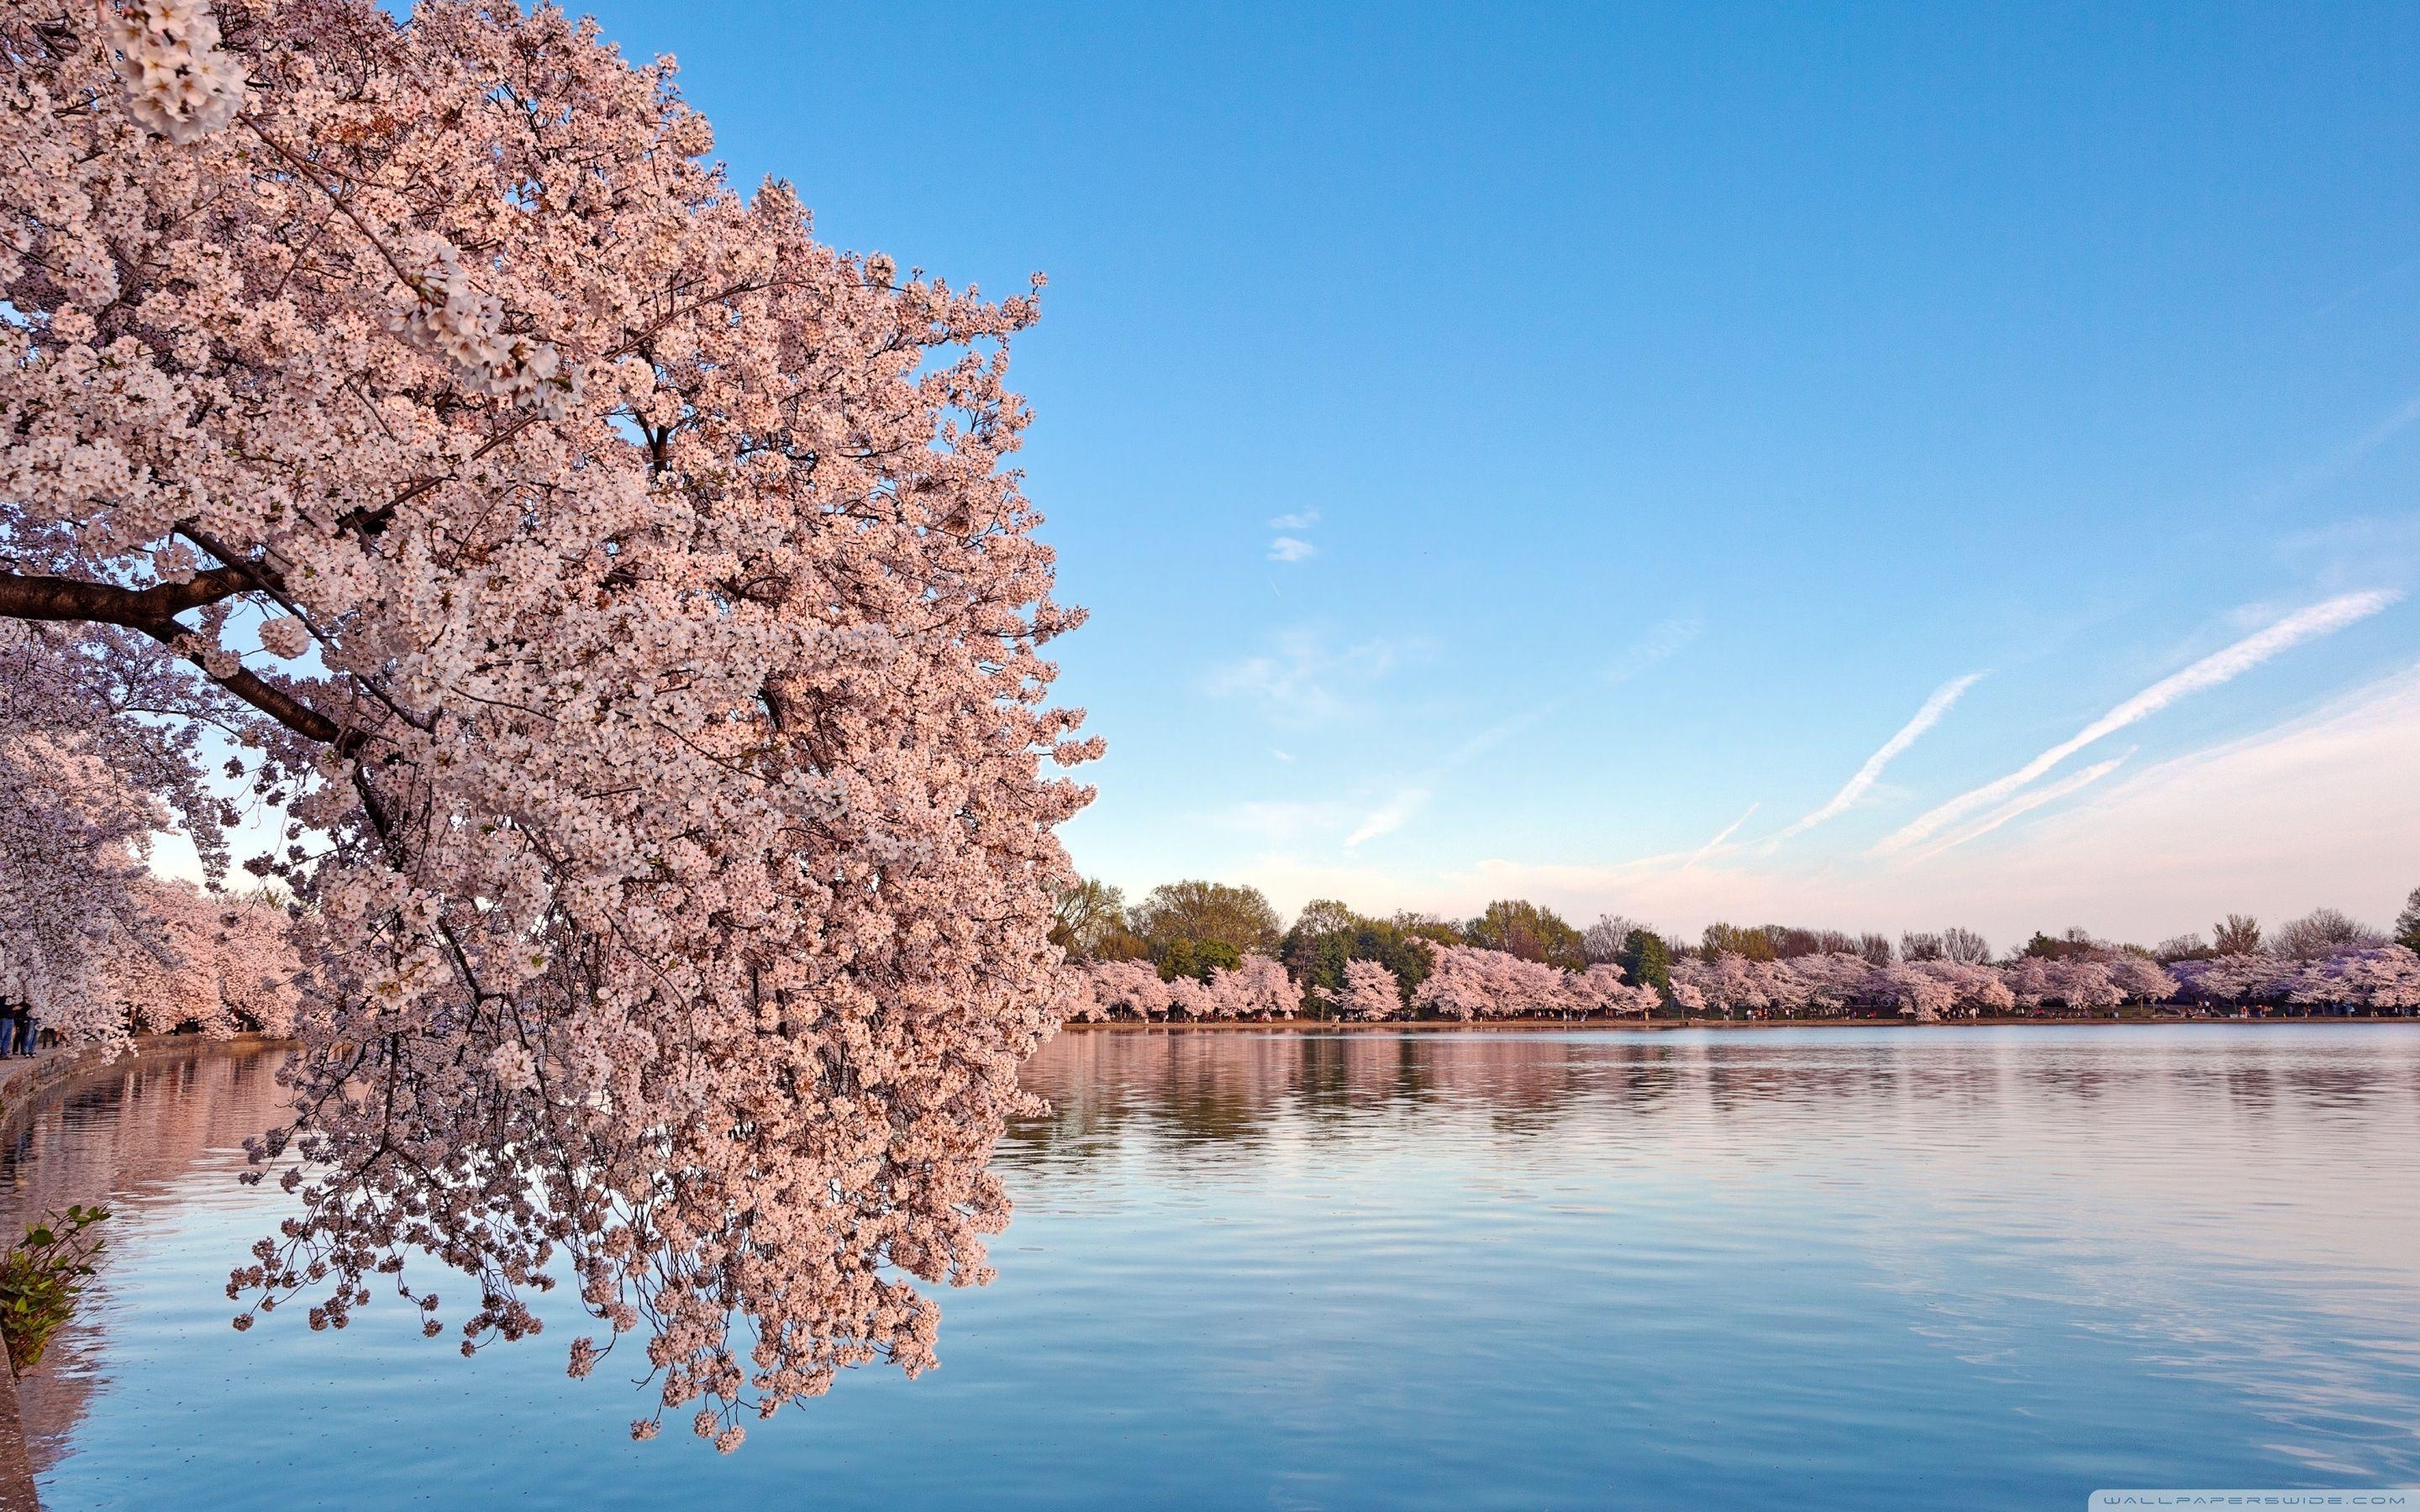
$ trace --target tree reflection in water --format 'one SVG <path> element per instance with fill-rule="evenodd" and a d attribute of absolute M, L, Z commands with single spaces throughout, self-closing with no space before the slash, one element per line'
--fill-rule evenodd
<path fill-rule="evenodd" d="M 274 1076 L 284 1052 L 198 1043 L 92 1072 L 73 1085 L 68 1095 L 10 1119 L 6 1145 L 0 1149 L 0 1229 L 12 1241 L 25 1223 L 73 1203 L 99 1203 L 114 1210 L 101 1269 L 75 1317 L 54 1337 L 40 1365 L 18 1384 L 21 1409 L 34 1467 L 39 1474 L 54 1465 L 95 1391 L 107 1381 L 109 1349 L 106 1335 L 112 1259 L 141 1238 L 146 1224 L 165 1218 L 175 1192 L 195 1179 L 229 1183 L 242 1165 L 241 1141 L 275 1124 L 285 1104 Z"/>

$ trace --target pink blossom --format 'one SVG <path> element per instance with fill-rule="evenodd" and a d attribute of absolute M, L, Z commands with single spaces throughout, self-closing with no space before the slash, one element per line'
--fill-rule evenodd
<path fill-rule="evenodd" d="M 403 22 L 368 0 L 254 0 L 233 50 L 198 0 L 122 0 L 80 11 L 0 0 L 13 107 L 0 115 L 9 235 L 0 239 L 0 400 L 11 421 L 0 461 L 0 620 L 16 621 L 0 656 L 0 970 L 96 1040 L 175 1016 L 206 1024 L 292 999 L 294 1121 L 260 1149 L 300 1172 L 291 1223 L 233 1279 L 260 1310 L 302 1292 L 334 1328 L 382 1266 L 450 1265 L 478 1280 L 465 1346 L 537 1332 L 525 1294 L 559 1270 L 592 1314 L 632 1331 L 671 1406 L 711 1411 L 713 1439 L 861 1364 L 934 1365 L 939 1286 L 979 1283 L 1009 1202 L 986 1160 L 1021 1093 L 1016 1068 L 1079 997 L 1045 932 L 1068 863 L 1054 832 L 1091 795 L 1063 772 L 1100 750 L 1049 698 L 1046 642 L 1073 626 L 1015 465 L 1029 410 L 1006 384 L 1007 347 L 1039 315 L 1034 291 L 992 300 L 919 274 L 882 277 L 819 240 L 788 188 L 736 192 L 663 61 L 636 67 L 561 11 L 432 4 Z M 221 874 L 250 810 L 277 838 L 251 865 L 297 897 L 296 973 L 265 972 L 247 920 L 220 940 L 203 900 L 146 892 L 144 848 L 175 823 Z M 211 790 L 198 752 L 202 728 L 235 734 L 238 801 Z M 247 666 L 231 633 L 258 616 L 265 656 Z"/>

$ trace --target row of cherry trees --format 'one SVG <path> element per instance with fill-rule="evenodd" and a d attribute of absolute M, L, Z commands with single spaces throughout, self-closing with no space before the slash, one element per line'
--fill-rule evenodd
<path fill-rule="evenodd" d="M 1863 956 L 1837 951 L 1767 961 L 1730 952 L 1684 956 L 1671 964 L 1666 992 L 1631 980 L 1618 964 L 1597 964 L 1574 971 L 1503 951 L 1429 941 L 1430 970 L 1413 990 L 1403 992 L 1396 973 L 1378 961 L 1349 961 L 1342 992 L 1313 985 L 1309 995 L 1339 1017 L 1368 1021 L 1421 1016 L 1461 1020 L 1643 1018 L 1665 1006 L 1683 1014 L 1742 1019 L 1891 1014 L 1924 1022 L 2043 1011 L 2102 1015 L 2130 1004 L 2178 1004 L 2215 1010 L 2304 1009 L 2405 1014 L 2420 1011 L 2420 955 L 2398 944 L 2356 948 L 2309 961 L 2242 953 L 2163 965 L 2147 956 L 2115 948 L 2055 957 L 2025 955 L 2001 965 L 1931 959 L 1876 965 Z M 1305 991 L 1270 957 L 1247 954 L 1238 966 L 1216 968 L 1206 980 L 1163 978 L 1146 960 L 1078 963 L 1076 1021 L 1124 1019 L 1187 1021 L 1291 1018 L 1303 1006 Z"/>

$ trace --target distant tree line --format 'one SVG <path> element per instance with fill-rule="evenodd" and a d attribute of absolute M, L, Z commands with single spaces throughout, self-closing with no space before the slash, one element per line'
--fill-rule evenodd
<path fill-rule="evenodd" d="M 1257 888 L 1196 880 L 1161 886 L 1130 905 L 1117 887 L 1088 879 L 1063 892 L 1051 938 L 1078 966 L 1076 1018 L 1278 1018 L 1716 1016 L 1733 1018 L 1890 1016 L 1929 1019 L 2043 1012 L 2102 1013 L 2133 1004 L 2239 1013 L 2420 1011 L 2420 888 L 2387 933 L 2324 907 L 2266 932 L 2256 918 L 2231 913 L 2211 930 L 2145 946 L 2099 939 L 2081 928 L 2036 934 L 2002 958 L 1979 933 L 1962 928 L 1888 935 L 1776 924 L 1709 923 L 1693 943 L 1637 920 L 1607 915 L 1583 929 L 1530 900 L 1498 900 L 1466 921 L 1410 911 L 1367 916 L 1336 900 L 1312 901 L 1289 924 Z"/>

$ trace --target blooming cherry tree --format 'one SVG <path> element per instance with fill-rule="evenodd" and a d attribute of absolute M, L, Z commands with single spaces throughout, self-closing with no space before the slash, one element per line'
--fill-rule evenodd
<path fill-rule="evenodd" d="M 1155 967 L 1147 961 L 1095 962 L 1080 969 L 1089 985 L 1089 995 L 1106 1017 L 1125 1016 L 1140 1019 L 1165 1018 L 1173 1003 L 1170 983 L 1163 981 Z"/>
<path fill-rule="evenodd" d="M 1338 996 L 1337 1007 L 1343 1015 L 1370 1022 L 1396 1017 L 1402 1012 L 1403 1003 L 1396 973 L 1380 962 L 1350 959 L 1345 964 L 1343 991 Z"/>
<path fill-rule="evenodd" d="M 1293 1015 L 1300 1004 L 1300 995 L 1280 963 L 1265 955 L 1249 954 L 1234 968 L 1219 967 L 1214 970 L 1209 988 L 1221 1006 L 1220 1017 L 1268 1019 Z"/>
<path fill-rule="evenodd" d="M 219 1039 L 247 1028 L 281 1035 L 290 1032 L 298 997 L 295 980 L 300 971 L 282 910 L 262 902 L 214 898 L 191 883 L 145 875 L 133 885 L 133 918 L 109 917 L 96 953 L 100 979 L 93 995 L 104 1014 L 89 1033 L 71 1026 L 72 1037 L 105 1042 L 137 1032 L 169 1032 L 191 1028 Z"/>
<path fill-rule="evenodd" d="M 1051 892 L 1071 877 L 1054 831 L 1090 792 L 1046 768 L 1092 757 L 1039 650 L 1081 617 L 1051 600 L 1052 561 L 1012 465 L 1028 412 L 1006 384 L 1007 346 L 1038 311 L 822 244 L 786 185 L 738 193 L 705 158 L 712 140 L 661 63 L 635 66 L 563 14 L 435 0 L 401 22 L 367 0 L 114 0 L 85 9 L 0 0 L 9 107 L 2 112 L 0 616 L 50 670 L 8 694 L 0 782 L 69 794 L 65 810 L 8 806 L 0 849 L 83 856 L 68 901 L 0 922 L 7 970 L 54 992 L 93 976 L 95 910 L 124 895 L 142 839 L 179 806 L 207 859 L 227 846 L 173 731 L 214 725 L 237 749 L 236 774 L 292 825 L 255 865 L 303 902 L 292 1120 L 254 1150 L 300 1206 L 231 1280 L 245 1322 L 291 1298 L 335 1329 L 388 1283 L 470 1350 L 539 1330 L 527 1297 L 566 1274 L 598 1328 L 569 1347 L 575 1376 L 632 1333 L 661 1405 L 717 1443 L 858 1363 L 932 1365 L 939 1309 L 920 1285 L 978 1283 L 1009 1204 L 986 1160 L 1020 1094 L 1016 1070 L 1075 998 L 1047 930 Z M 419 1251 L 471 1277 L 475 1302 L 449 1316 L 405 1259 Z M 170 699 L 93 702 L 94 667 L 161 681 Z M 147 739 L 172 747 L 150 771 L 124 757 Z"/>

